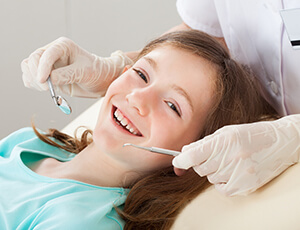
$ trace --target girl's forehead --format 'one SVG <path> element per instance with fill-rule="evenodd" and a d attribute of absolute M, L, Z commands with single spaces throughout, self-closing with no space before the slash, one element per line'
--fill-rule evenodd
<path fill-rule="evenodd" d="M 187 72 L 195 72 L 199 71 L 201 72 L 205 71 L 209 75 L 215 75 L 215 79 L 217 74 L 218 70 L 215 64 L 212 63 L 208 60 L 196 53 L 191 50 L 184 49 L 180 47 L 169 45 L 161 46 L 157 47 L 142 57 L 142 61 L 146 61 L 153 67 L 157 67 L 162 66 L 171 67 L 166 65 L 171 64 L 172 69 L 179 69 L 177 70 L 183 69 Z"/>

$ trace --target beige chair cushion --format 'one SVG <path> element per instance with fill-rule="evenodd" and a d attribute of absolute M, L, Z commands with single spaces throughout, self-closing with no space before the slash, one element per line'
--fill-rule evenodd
<path fill-rule="evenodd" d="M 269 230 L 300 230 L 300 163 L 291 167 L 278 177 L 257 191 L 247 196 L 230 197 L 226 197 L 218 193 L 212 185 L 208 190 L 202 193 L 187 206 L 178 217 L 172 229 L 175 230 L 196 229 L 219 230 Z"/>
<path fill-rule="evenodd" d="M 199 229 L 212 230 L 254 230 L 281 230 L 285 229 L 292 230 L 300 229 L 300 165 L 298 164 L 291 167 L 278 177 L 259 190 L 248 196 L 232 197 L 226 197 L 218 193 L 212 186 L 203 192 L 186 207 L 178 217 L 172 229 L 175 230 L 195 230 Z M 73 135 L 75 129 L 80 125 L 84 125 L 92 129 L 95 126 L 102 99 L 101 99 L 94 104 L 63 129 L 67 133 Z"/>

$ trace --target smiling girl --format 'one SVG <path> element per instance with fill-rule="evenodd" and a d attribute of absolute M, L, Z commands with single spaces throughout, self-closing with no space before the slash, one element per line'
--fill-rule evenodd
<path fill-rule="evenodd" d="M 176 216 L 183 207 L 203 189 L 208 185 L 207 181 L 191 171 L 180 177 L 176 176 L 172 167 L 172 157 L 127 147 L 123 148 L 124 143 L 131 143 L 143 146 L 153 146 L 180 151 L 183 146 L 202 138 L 225 125 L 249 122 L 270 118 L 273 112 L 258 94 L 250 74 L 232 59 L 224 47 L 211 37 L 203 33 L 191 30 L 167 34 L 151 42 L 143 49 L 134 65 L 126 68 L 121 76 L 110 85 L 106 93 L 93 133 L 87 129 L 80 139 L 70 137 L 56 130 L 50 130 L 49 134 L 42 134 L 35 129 L 23 129 L 0 141 L 0 229 L 123 229 L 125 219 L 125 229 L 166 229 L 170 228 Z"/>

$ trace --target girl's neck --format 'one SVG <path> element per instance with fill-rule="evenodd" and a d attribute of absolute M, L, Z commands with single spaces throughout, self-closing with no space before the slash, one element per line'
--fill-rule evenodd
<path fill-rule="evenodd" d="M 92 143 L 77 155 L 70 161 L 66 162 L 61 162 L 55 159 L 51 158 L 46 158 L 40 161 L 30 169 L 41 175 L 53 178 L 58 178 L 71 179 L 98 186 L 105 187 L 128 187 L 133 181 L 137 179 L 138 175 L 136 172 L 131 172 L 122 165 L 114 160 L 110 157 L 104 153 L 100 153 L 98 149 L 97 151 Z"/>

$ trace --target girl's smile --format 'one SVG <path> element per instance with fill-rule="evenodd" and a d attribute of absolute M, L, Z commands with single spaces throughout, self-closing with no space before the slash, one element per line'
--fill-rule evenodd
<path fill-rule="evenodd" d="M 125 131 L 128 135 L 129 134 L 136 136 L 143 136 L 141 132 L 138 129 L 126 115 L 118 108 L 114 106 L 112 108 L 112 119 L 115 124 L 116 124 L 117 128 L 121 130 L 121 131 Z"/>

